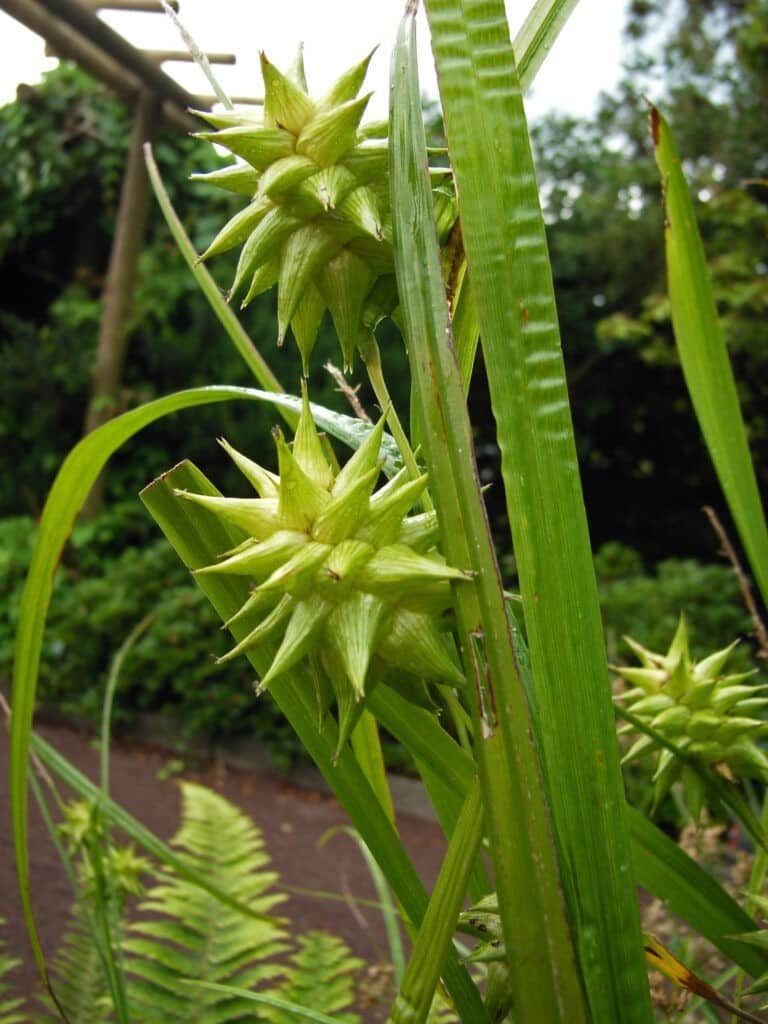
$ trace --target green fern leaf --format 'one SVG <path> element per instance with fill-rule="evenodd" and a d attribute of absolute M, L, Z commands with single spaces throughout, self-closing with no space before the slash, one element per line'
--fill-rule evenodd
<path fill-rule="evenodd" d="M 206 892 L 165 870 L 159 871 L 157 884 L 150 889 L 139 907 L 139 919 L 130 925 L 124 942 L 130 1006 L 135 1017 L 146 1024 L 227 1024 L 231 1021 L 256 1020 L 252 1004 L 237 996 L 200 988 L 190 997 L 190 989 L 181 983 L 184 978 L 250 989 L 275 981 L 286 969 L 272 961 L 288 949 L 284 928 L 245 915 L 221 904 Z M 268 870 L 269 860 L 258 828 L 238 809 L 216 793 L 188 782 L 182 784 L 183 812 L 181 829 L 172 842 L 189 866 L 206 873 L 219 888 L 263 915 L 287 897 L 270 891 L 278 875 Z"/>
<path fill-rule="evenodd" d="M 321 931 L 313 931 L 298 937 L 300 948 L 291 958 L 291 971 L 285 983 L 272 993 L 282 999 L 328 1014 L 333 1014 L 340 1024 L 359 1024 L 360 1019 L 356 1013 L 342 1012 L 353 1004 L 355 996 L 354 976 L 363 965 L 363 961 L 353 956 L 347 946 L 341 939 Z M 264 1008 L 261 1014 L 273 1024 L 294 1024 L 294 1018 L 283 1010 Z"/>
<path fill-rule="evenodd" d="M 23 1024 L 26 1018 L 18 1012 L 24 1003 L 23 999 L 9 996 L 9 986 L 2 979 L 20 964 L 20 960 L 7 956 L 5 942 L 0 942 L 0 1024 Z M 5 925 L 5 920 L 0 917 L 0 925 Z"/>
<path fill-rule="evenodd" d="M 108 1024 L 113 1018 L 111 1001 L 101 964 L 89 930 L 84 921 L 79 904 L 75 903 L 70 913 L 70 919 L 59 948 L 51 964 L 50 974 L 55 993 L 69 1020 L 75 1024 Z M 36 1019 L 41 1022 L 59 1021 L 60 1017 L 48 995 L 39 995 L 38 999 L 47 1009 Z M 4 1018 L 0 1017 L 1 1024 L 7 1024 Z"/>

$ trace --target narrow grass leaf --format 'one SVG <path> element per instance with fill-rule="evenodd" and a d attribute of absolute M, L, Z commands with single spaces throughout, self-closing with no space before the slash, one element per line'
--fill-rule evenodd
<path fill-rule="evenodd" d="M 394 251 L 402 321 L 411 367 L 415 407 L 448 562 L 476 573 L 474 582 L 455 585 L 454 596 L 462 655 L 472 694 L 474 729 L 496 881 L 507 948 L 514 951 L 509 964 L 520 1019 L 577 1022 L 587 1019 L 562 899 L 543 786 L 532 738 L 528 711 L 508 623 L 504 598 L 474 463 L 471 432 L 456 355 L 452 342 L 431 200 L 416 61 L 413 4 L 401 24 L 392 64 L 390 130 Z M 437 32 L 433 25 L 433 44 L 438 45 Z"/>
<path fill-rule="evenodd" d="M 604 644 L 568 398 L 547 248 L 521 91 L 502 0 L 427 0 L 448 142 L 457 185 L 462 230 L 502 457 L 502 469 L 533 669 L 552 816 L 559 848 L 562 878 L 592 1019 L 625 1024 L 652 1020 L 636 895 L 632 882 L 630 848 Z"/>
<path fill-rule="evenodd" d="M 483 834 L 484 814 L 479 782 L 476 778 L 471 784 L 465 797 L 461 813 L 452 836 L 424 918 L 414 941 L 411 955 L 389 1018 L 390 1024 L 422 1024 L 427 1019 L 438 983 L 444 958 L 450 945 Z"/>
<path fill-rule="evenodd" d="M 663 900 L 670 913 L 682 917 L 690 927 L 710 941 L 728 957 L 756 978 L 768 969 L 768 950 L 760 950 L 738 940 L 733 936 L 758 930 L 758 925 L 716 881 L 659 829 L 639 812 L 629 808 L 629 819 L 633 845 L 633 863 L 637 883 Z"/>
<path fill-rule="evenodd" d="M 219 288 L 205 266 L 198 262 L 198 255 L 172 205 L 170 198 L 165 189 L 149 143 L 145 143 L 144 152 L 148 174 L 158 203 L 181 254 L 188 265 L 200 289 L 238 352 L 260 385 L 268 391 L 282 392 L 282 387 L 264 358 L 255 346 L 238 319 L 223 297 Z M 284 418 L 290 427 L 295 427 L 298 418 L 289 415 Z"/>
<path fill-rule="evenodd" d="M 577 4 L 579 0 L 536 0 L 515 38 L 513 46 L 521 88 L 526 91 L 532 83 L 538 71 Z"/>
<path fill-rule="evenodd" d="M 277 1009 L 289 1014 L 292 1019 L 309 1021 L 313 1024 L 338 1024 L 339 1018 L 330 1016 L 312 1009 L 272 995 L 268 993 L 258 993 L 251 990 L 209 982 L 204 982 L 191 979 L 182 979 L 182 984 L 193 986 L 248 1000 L 260 1005 Z"/>
<path fill-rule="evenodd" d="M 686 383 L 702 433 L 764 602 L 768 603 L 768 530 L 751 458 L 732 370 L 716 307 L 691 197 L 670 128 L 657 108 L 651 107 L 651 125 L 656 159 L 662 178 L 666 216 L 665 237 L 668 283 L 676 344 Z"/>

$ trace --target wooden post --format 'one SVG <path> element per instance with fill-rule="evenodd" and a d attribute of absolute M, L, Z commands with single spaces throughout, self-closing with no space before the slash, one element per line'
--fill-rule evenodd
<path fill-rule="evenodd" d="M 102 309 L 97 350 L 92 380 L 91 395 L 83 430 L 87 434 L 119 412 L 119 395 L 128 342 L 126 326 L 136 279 L 137 265 L 144 237 L 149 206 L 150 188 L 142 153 L 143 142 L 152 140 L 160 119 L 160 103 L 155 95 L 142 93 L 136 108 L 128 160 L 123 180 L 116 225 L 102 301 Z M 105 480 L 103 473 L 94 486 L 82 512 L 82 519 L 92 518 L 103 506 Z"/>

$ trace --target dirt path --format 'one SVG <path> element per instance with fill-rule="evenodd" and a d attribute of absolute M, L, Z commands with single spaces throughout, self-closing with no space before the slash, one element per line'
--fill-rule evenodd
<path fill-rule="evenodd" d="M 184 771 L 182 776 L 212 787 L 247 813 L 263 832 L 272 863 L 284 886 L 357 897 L 376 898 L 370 877 L 352 838 L 337 834 L 320 849 L 317 842 L 329 828 L 348 822 L 336 800 L 294 785 L 265 773 L 256 775 L 212 765 Z M 168 839 L 178 828 L 181 796 L 175 779 L 160 781 L 169 762 L 169 754 L 135 744 L 114 743 L 112 754 L 112 797 L 161 837 Z M 294 933 L 320 927 L 339 935 L 370 965 L 387 961 L 387 945 L 380 916 L 376 911 L 353 909 L 349 904 L 294 893 L 279 911 L 291 919 Z M 46 953 L 53 953 L 63 930 L 71 900 L 69 885 L 36 808 L 31 806 L 30 848 L 33 891 L 39 930 Z M 12 954 L 24 963 L 9 979 L 20 992 L 29 992 L 37 982 L 17 897 L 8 809 L 7 734 L 0 729 L 0 888 L 0 916 L 6 919 L 4 934 Z M 434 883 L 445 848 L 439 826 L 404 814 L 397 819 L 403 841 L 419 873 L 429 887 Z M 64 727 L 43 726 L 39 732 L 92 779 L 96 778 L 99 758 L 91 737 Z M 385 1019 L 384 1006 L 365 1013 L 369 1022 Z"/>

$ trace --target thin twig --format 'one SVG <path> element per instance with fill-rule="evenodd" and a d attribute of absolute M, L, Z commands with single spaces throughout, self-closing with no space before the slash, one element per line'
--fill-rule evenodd
<path fill-rule="evenodd" d="M 752 620 L 758 643 L 757 657 L 768 660 L 768 630 L 760 615 L 753 595 L 750 581 L 743 569 L 733 546 L 730 541 L 725 529 L 713 508 L 709 506 L 704 506 L 703 511 L 707 516 L 721 543 L 724 553 L 731 563 L 739 585 L 743 600 Z"/>
<path fill-rule="evenodd" d="M 346 381 L 341 370 L 335 366 L 332 362 L 328 361 L 325 365 L 325 369 L 334 379 L 337 385 L 337 390 L 344 395 L 358 418 L 367 423 L 372 423 L 371 419 L 363 407 L 358 396 L 360 385 L 353 387 Z"/>

